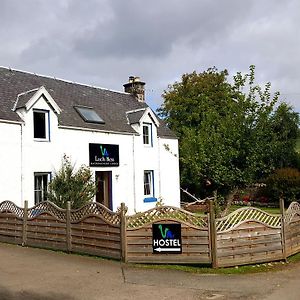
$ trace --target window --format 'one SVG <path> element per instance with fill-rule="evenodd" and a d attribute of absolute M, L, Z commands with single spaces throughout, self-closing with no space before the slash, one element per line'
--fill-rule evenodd
<path fill-rule="evenodd" d="M 153 171 L 144 171 L 144 196 L 151 197 L 155 196 L 154 195 L 153 175 Z"/>
<path fill-rule="evenodd" d="M 41 202 L 47 200 L 47 194 L 48 184 L 50 181 L 50 177 L 51 173 L 34 173 L 34 193 L 35 205 L 36 205 Z"/>
<path fill-rule="evenodd" d="M 35 110 L 34 112 L 33 110 L 33 114 L 34 134 L 34 138 L 40 140 L 49 140 L 49 112 L 47 111 L 39 110 Z"/>
<path fill-rule="evenodd" d="M 79 114 L 85 122 L 94 123 L 104 124 L 105 123 L 103 119 L 97 114 L 93 108 L 89 107 L 85 107 L 75 106 L 75 109 Z"/>
<path fill-rule="evenodd" d="M 143 144 L 145 145 L 152 146 L 152 125 L 147 123 L 144 123 L 143 126 Z"/>

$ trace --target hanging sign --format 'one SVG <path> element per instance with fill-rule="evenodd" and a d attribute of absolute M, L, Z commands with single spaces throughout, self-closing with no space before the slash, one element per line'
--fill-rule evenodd
<path fill-rule="evenodd" d="M 181 224 L 153 224 L 152 227 L 153 240 L 152 241 L 153 253 L 156 254 L 181 254 L 182 252 L 181 233 Z"/>
<path fill-rule="evenodd" d="M 119 166 L 119 145 L 103 144 L 94 144 L 90 143 L 89 146 L 89 166 L 94 167 L 100 167 L 115 166 L 113 167 Z"/>

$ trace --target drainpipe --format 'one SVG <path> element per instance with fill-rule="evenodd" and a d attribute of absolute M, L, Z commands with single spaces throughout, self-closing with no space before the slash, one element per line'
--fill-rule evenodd
<path fill-rule="evenodd" d="M 160 155 L 161 151 L 160 146 L 161 148 L 161 140 L 159 136 L 158 139 L 158 171 L 159 187 L 159 197 L 162 197 L 161 192 L 161 159 Z"/>
<path fill-rule="evenodd" d="M 133 191 L 134 195 L 133 193 L 134 203 L 134 211 L 136 214 L 136 184 L 135 179 L 136 181 L 136 176 L 135 172 L 136 174 L 135 163 L 135 137 L 133 134 L 132 139 L 132 152 L 133 158 L 132 156 L 133 160 Z"/>
<path fill-rule="evenodd" d="M 21 144 L 20 150 L 21 152 L 21 175 L 20 173 L 21 177 L 21 207 L 22 205 L 24 200 L 23 197 L 23 129 L 22 124 L 20 124 Z"/>

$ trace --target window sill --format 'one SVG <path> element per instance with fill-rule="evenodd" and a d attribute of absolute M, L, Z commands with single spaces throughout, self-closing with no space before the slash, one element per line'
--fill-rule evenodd
<path fill-rule="evenodd" d="M 50 140 L 48 139 L 44 139 L 34 138 L 34 142 L 50 142 Z"/>
<path fill-rule="evenodd" d="M 157 198 L 153 197 L 146 197 L 148 198 L 144 198 L 143 202 L 146 203 L 157 202 Z"/>

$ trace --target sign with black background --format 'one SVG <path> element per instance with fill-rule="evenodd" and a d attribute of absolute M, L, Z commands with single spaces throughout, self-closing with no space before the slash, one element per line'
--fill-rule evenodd
<path fill-rule="evenodd" d="M 181 230 L 181 224 L 153 224 L 152 227 L 152 233 L 153 237 L 152 241 L 153 251 L 154 254 L 178 254 L 182 253 Z"/>
<path fill-rule="evenodd" d="M 119 145 L 105 144 L 94 144 L 90 143 L 89 146 L 89 166 L 92 167 L 102 167 L 113 166 L 115 167 L 119 166 Z"/>

